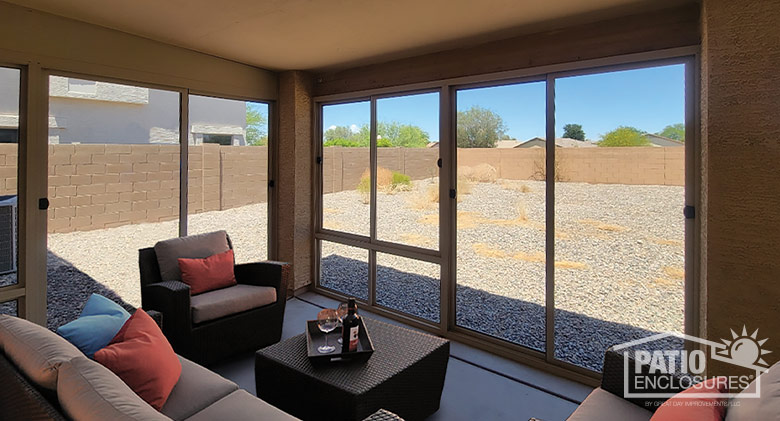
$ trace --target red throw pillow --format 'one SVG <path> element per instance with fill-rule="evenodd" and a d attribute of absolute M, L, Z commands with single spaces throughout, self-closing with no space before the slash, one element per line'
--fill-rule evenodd
<path fill-rule="evenodd" d="M 140 397 L 157 410 L 161 409 L 180 377 L 182 369 L 180 361 L 158 326 L 150 316 L 142 309 L 138 309 L 127 321 L 117 334 L 107 346 L 97 351 L 94 355 L 95 360 L 109 369 L 119 377 Z"/>
<path fill-rule="evenodd" d="M 651 421 L 686 421 L 690 420 L 701 421 L 722 421 L 725 417 L 726 406 L 728 402 L 728 397 L 687 397 L 696 394 L 727 394 L 729 389 L 727 377 L 715 377 L 695 385 L 675 395 L 661 405 L 652 416 Z"/>
<path fill-rule="evenodd" d="M 183 282 L 189 285 L 191 289 L 190 294 L 194 295 L 221 288 L 232 286 L 237 284 L 234 272 L 234 258 L 233 249 L 228 251 L 210 256 L 204 259 L 179 258 L 178 262 L 181 273 L 181 278 Z"/>

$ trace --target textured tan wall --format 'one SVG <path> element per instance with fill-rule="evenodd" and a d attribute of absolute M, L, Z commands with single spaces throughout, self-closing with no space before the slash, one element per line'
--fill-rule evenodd
<path fill-rule="evenodd" d="M 594 183 L 684 186 L 685 152 L 683 147 L 638 147 L 634 148 L 560 148 L 555 151 L 558 164 L 556 178 L 562 181 Z M 498 178 L 519 180 L 544 179 L 544 150 L 540 148 L 519 149 L 458 149 L 458 167 L 475 167 L 481 164 L 488 164 L 497 169 Z M 324 151 L 323 170 L 323 191 L 329 193 L 354 189 L 369 165 L 369 148 L 326 147 Z M 439 157 L 439 151 L 435 149 L 379 148 L 378 153 L 378 165 L 408 175 L 413 179 L 423 179 L 438 176 L 436 161 Z"/>
<path fill-rule="evenodd" d="M 780 255 L 777 250 L 780 237 L 780 144 L 777 139 L 780 129 L 780 4 L 776 1 L 755 0 L 751 1 L 704 0 L 702 12 L 703 41 L 702 46 L 702 160 L 703 164 L 702 205 L 702 245 L 703 331 L 709 339 L 730 338 L 729 328 L 739 331 L 744 323 L 750 333 L 758 327 L 760 338 L 771 338 L 763 347 L 775 351 L 764 359 L 773 364 L 780 356 L 780 283 Z M 733 367 L 720 365 L 717 372 L 729 372 Z"/>
<path fill-rule="evenodd" d="M 312 80 L 309 74 L 296 71 L 282 72 L 279 77 L 279 130 L 278 169 L 279 177 L 277 206 L 278 258 L 284 261 L 291 262 L 293 267 L 293 280 L 290 291 L 309 285 L 312 281 L 312 265 L 313 261 L 312 248 L 313 219 L 312 212 L 312 163 L 313 159 L 312 144 Z"/>

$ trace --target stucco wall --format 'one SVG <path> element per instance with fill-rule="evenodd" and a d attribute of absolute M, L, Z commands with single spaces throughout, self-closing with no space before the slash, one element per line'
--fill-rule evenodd
<path fill-rule="evenodd" d="M 771 363 L 780 359 L 780 288 L 777 280 L 780 275 L 780 255 L 777 248 L 780 235 L 780 145 L 778 138 L 780 129 L 780 2 L 756 0 L 749 1 L 704 0 L 702 12 L 703 41 L 702 46 L 702 210 L 702 322 L 703 332 L 710 340 L 731 339 L 729 328 L 741 333 L 743 323 L 750 333 L 759 328 L 759 339 L 770 338 L 762 348 L 775 351 L 764 358 Z M 718 364 L 714 374 L 734 372 L 734 366 Z"/>

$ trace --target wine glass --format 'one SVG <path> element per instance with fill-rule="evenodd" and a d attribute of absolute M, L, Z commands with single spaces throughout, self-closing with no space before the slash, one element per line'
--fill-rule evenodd
<path fill-rule="evenodd" d="M 325 354 L 335 351 L 335 346 L 329 345 L 328 337 L 328 333 L 332 332 L 337 327 L 338 323 L 337 311 L 333 309 L 323 309 L 317 314 L 318 328 L 324 333 L 326 340 L 326 344 L 318 347 L 318 352 Z"/>
<path fill-rule="evenodd" d="M 336 310 L 339 323 L 339 326 L 343 326 L 343 319 L 348 313 L 348 304 L 345 302 L 341 302 Z M 339 345 L 343 343 L 342 337 L 340 336 L 339 335 L 338 341 Z"/>

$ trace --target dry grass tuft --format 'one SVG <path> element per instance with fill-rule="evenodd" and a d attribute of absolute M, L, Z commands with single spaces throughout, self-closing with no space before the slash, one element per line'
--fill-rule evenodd
<path fill-rule="evenodd" d="M 529 193 L 533 191 L 527 184 L 516 181 L 510 180 L 501 180 L 500 184 L 503 190 L 515 191 L 523 193 Z"/>
<path fill-rule="evenodd" d="M 426 192 L 417 191 L 407 199 L 410 208 L 420 210 L 430 210 L 438 208 L 439 198 L 439 190 L 438 183 L 427 187 Z"/>
<path fill-rule="evenodd" d="M 680 283 L 679 281 L 672 280 L 664 278 L 656 278 L 652 281 L 652 285 L 656 287 L 663 288 L 675 288 L 679 287 Z"/>
<path fill-rule="evenodd" d="M 683 247 L 683 242 L 684 241 L 659 238 L 654 238 L 650 237 L 652 238 L 647 238 L 647 240 L 653 243 L 661 245 L 665 245 L 677 247 Z"/>
<path fill-rule="evenodd" d="M 345 228 L 341 222 L 328 219 L 324 219 L 323 222 L 323 228 L 333 230 L 342 230 Z"/>
<path fill-rule="evenodd" d="M 505 258 L 509 256 L 503 251 L 483 243 L 476 243 L 472 245 L 472 248 L 476 254 L 483 257 L 496 258 Z"/>
<path fill-rule="evenodd" d="M 589 219 L 585 219 L 578 221 L 579 223 L 592 226 L 600 230 L 612 232 L 620 232 L 627 231 L 629 228 L 618 225 L 605 223 L 597 220 Z"/>
<path fill-rule="evenodd" d="M 459 167 L 458 172 L 459 176 L 474 182 L 496 182 L 498 175 L 498 170 L 494 167 L 486 163 L 482 163 L 472 167 Z"/>
<path fill-rule="evenodd" d="M 679 280 L 684 279 L 685 275 L 685 272 L 683 268 L 677 267 L 670 267 L 668 266 L 663 268 L 663 270 L 664 274 L 673 279 L 677 279 Z"/>
<path fill-rule="evenodd" d="M 400 236 L 402 242 L 408 244 L 427 247 L 427 246 L 431 246 L 435 244 L 435 241 L 433 239 L 414 233 L 404 233 Z"/>
<path fill-rule="evenodd" d="M 513 259 L 518 260 L 529 262 L 538 263 L 545 263 L 545 254 L 541 252 L 537 252 L 530 254 L 523 252 L 516 252 L 512 257 Z"/>
<path fill-rule="evenodd" d="M 342 214 L 343 212 L 342 210 L 331 208 L 324 208 L 323 210 L 323 214 L 327 214 L 334 215 Z"/>
<path fill-rule="evenodd" d="M 457 190 L 459 195 L 468 195 L 472 193 L 473 189 L 473 185 L 471 181 L 467 178 L 462 176 L 457 178 Z"/>
<path fill-rule="evenodd" d="M 588 266 L 585 264 L 580 262 L 572 261 L 567 261 L 563 260 L 565 261 L 556 261 L 555 264 L 555 268 L 564 269 L 575 269 L 579 270 L 586 269 Z"/>

